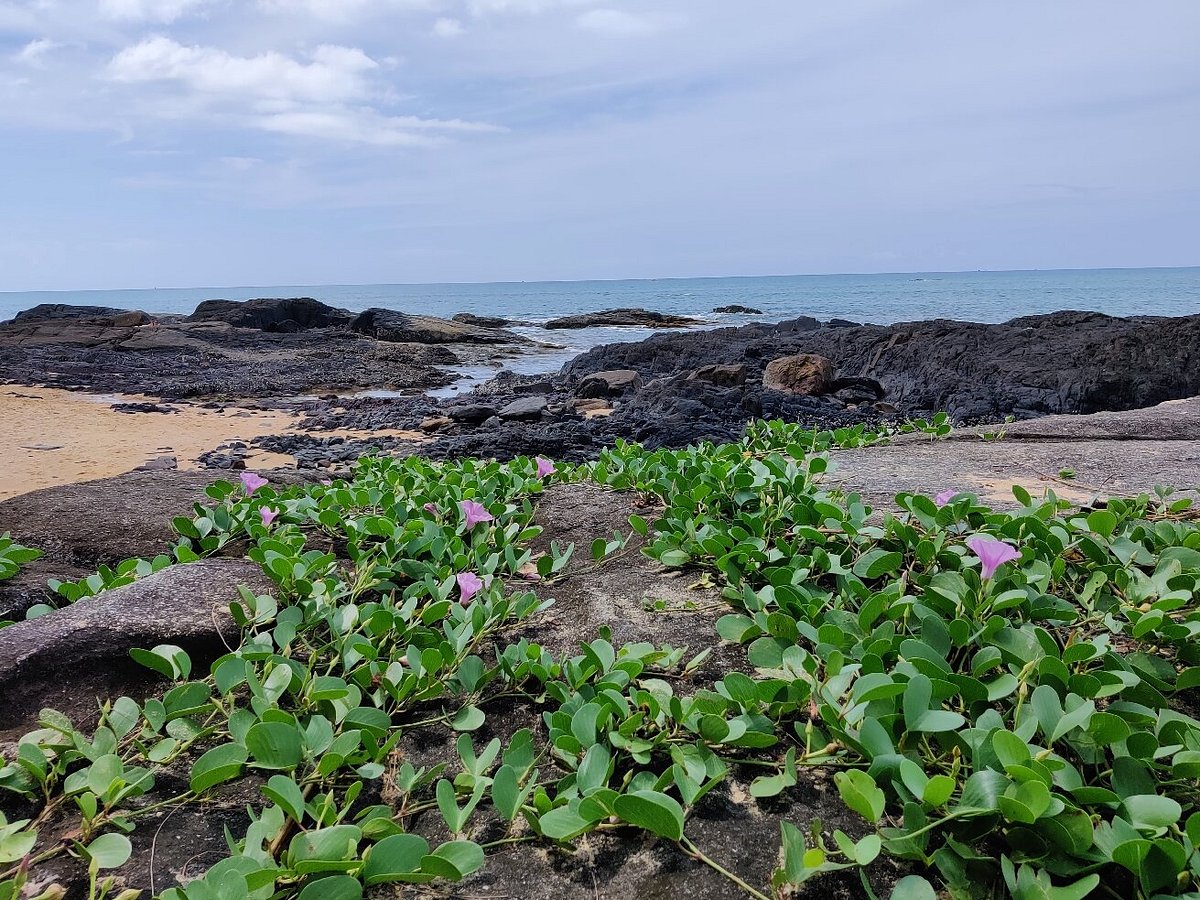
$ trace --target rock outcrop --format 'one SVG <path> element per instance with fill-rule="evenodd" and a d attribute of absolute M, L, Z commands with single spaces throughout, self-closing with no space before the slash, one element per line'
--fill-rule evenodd
<path fill-rule="evenodd" d="M 529 342 L 514 333 L 492 327 L 484 327 L 459 320 L 450 320 L 378 308 L 370 308 L 354 318 L 350 325 L 351 331 L 369 336 L 382 341 L 427 344 L 516 344 Z"/>
<path fill-rule="evenodd" d="M 763 370 L 762 381 L 764 388 L 804 396 L 824 395 L 828 392 L 833 381 L 835 368 L 829 359 L 818 354 L 795 354 L 777 358 L 768 363 Z"/>
<path fill-rule="evenodd" d="M 353 316 L 347 311 L 333 307 L 311 298 L 262 298 L 242 302 L 219 299 L 203 301 L 186 320 L 191 322 L 212 321 L 224 322 L 235 327 L 248 328 L 269 332 L 295 333 L 306 330 L 346 326 Z"/>
<path fill-rule="evenodd" d="M 578 329 L 604 326 L 658 328 L 685 328 L 704 324 L 701 321 L 693 318 L 633 308 L 621 308 L 551 319 L 543 326 L 548 329 Z"/>

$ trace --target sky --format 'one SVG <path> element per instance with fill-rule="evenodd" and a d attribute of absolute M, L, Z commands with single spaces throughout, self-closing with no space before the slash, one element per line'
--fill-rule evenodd
<path fill-rule="evenodd" d="M 1192 0 L 599 0 L 0 0 L 0 290 L 470 281 L 1200 264 L 1200 3 Z"/>

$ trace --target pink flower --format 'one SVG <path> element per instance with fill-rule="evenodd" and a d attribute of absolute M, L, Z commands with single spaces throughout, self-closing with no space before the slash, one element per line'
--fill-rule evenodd
<path fill-rule="evenodd" d="M 954 489 L 947 489 L 938 493 L 934 498 L 935 505 L 940 508 L 946 506 L 959 493 Z"/>
<path fill-rule="evenodd" d="M 275 519 L 278 517 L 279 513 L 266 506 L 262 506 L 259 511 L 263 526 L 269 528 Z"/>
<path fill-rule="evenodd" d="M 460 591 L 460 601 L 463 606 L 468 605 L 472 597 L 476 595 L 483 587 L 483 582 L 476 573 L 467 572 L 456 575 L 457 584 Z"/>
<path fill-rule="evenodd" d="M 424 504 L 423 509 L 428 513 L 435 516 L 440 514 L 440 512 L 437 506 L 434 503 L 431 502 Z"/>
<path fill-rule="evenodd" d="M 247 497 L 251 496 L 256 490 L 267 485 L 269 481 L 253 472 L 245 471 L 239 476 Z"/>
<path fill-rule="evenodd" d="M 464 500 L 459 503 L 460 509 L 465 519 L 466 527 L 468 531 L 474 528 L 478 523 L 493 521 L 493 517 L 483 505 L 474 501 L 468 500 Z"/>
<path fill-rule="evenodd" d="M 999 566 L 1007 562 L 1019 559 L 1021 555 L 1019 551 L 1007 543 L 985 535 L 973 535 L 966 540 L 967 546 L 978 556 L 981 562 L 981 576 L 984 580 L 991 578 Z"/>
<path fill-rule="evenodd" d="M 538 477 L 543 479 L 556 473 L 556 468 L 553 462 L 540 456 L 536 458 L 537 472 Z"/>

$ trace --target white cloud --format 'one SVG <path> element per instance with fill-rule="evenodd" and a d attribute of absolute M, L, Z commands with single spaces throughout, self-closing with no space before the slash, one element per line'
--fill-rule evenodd
<path fill-rule="evenodd" d="M 108 73 L 113 80 L 127 83 L 176 82 L 200 94 L 279 102 L 335 102 L 365 98 L 370 91 L 366 76 L 379 65 L 358 48 L 324 45 L 313 50 L 310 62 L 301 62 L 273 50 L 249 57 L 236 56 L 218 48 L 182 45 L 167 37 L 157 36 L 122 50 L 109 62 Z"/>
<path fill-rule="evenodd" d="M 607 8 L 599 8 L 582 13 L 577 20 L 579 26 L 587 30 L 607 34 L 622 36 L 641 36 L 656 33 L 659 29 L 659 24 L 651 18 L 620 10 Z"/>
<path fill-rule="evenodd" d="M 432 33 L 436 36 L 446 38 L 451 38 L 459 36 L 464 33 L 464 28 L 461 21 L 456 18 L 438 18 L 433 24 Z"/>
<path fill-rule="evenodd" d="M 257 122 L 257 126 L 268 131 L 304 137 L 310 137 L 380 146 L 411 146 L 436 144 L 446 140 L 437 132 L 491 131 L 500 130 L 488 125 L 457 120 L 437 120 L 406 116 L 385 116 L 371 109 L 344 109 L 288 112 L 264 116 Z"/>
<path fill-rule="evenodd" d="M 44 65 L 43 57 L 48 53 L 66 45 L 47 39 L 37 39 L 31 41 L 13 56 L 14 60 L 36 67 L 40 67 Z"/>
<path fill-rule="evenodd" d="M 207 4 L 210 0 L 99 0 L 99 10 L 102 16 L 112 19 L 166 23 L 172 22 L 184 15 Z"/>
<path fill-rule="evenodd" d="M 388 147 L 441 143 L 449 133 L 495 131 L 492 125 L 459 120 L 387 115 L 375 107 L 394 98 L 393 88 L 373 81 L 381 65 L 357 48 L 327 45 L 315 48 L 304 61 L 271 50 L 254 56 L 236 56 L 216 47 L 186 46 L 160 35 L 120 51 L 110 62 L 107 75 L 115 82 L 140 85 L 158 83 L 174 86 L 179 94 L 155 109 L 165 118 L 212 117 L 271 133 Z"/>

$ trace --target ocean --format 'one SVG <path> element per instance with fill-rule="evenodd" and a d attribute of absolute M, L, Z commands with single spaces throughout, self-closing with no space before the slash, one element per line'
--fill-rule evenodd
<path fill-rule="evenodd" d="M 508 368 L 530 375 L 554 370 L 581 351 L 603 343 L 643 339 L 649 332 L 644 329 L 596 328 L 579 331 L 550 331 L 537 326 L 550 318 L 617 307 L 635 307 L 696 317 L 711 328 L 757 321 L 774 322 L 803 315 L 884 324 L 935 318 L 998 322 L 1025 315 L 1068 309 L 1097 311 L 1120 316 L 1176 316 L 1200 313 L 1200 267 L 1168 268 L 739 277 L 520 283 L 279 286 L 52 292 L 0 292 L 0 322 L 38 303 L 68 303 L 140 309 L 150 313 L 190 313 L 201 300 L 216 298 L 242 300 L 260 297 L 311 297 L 355 312 L 374 306 L 445 317 L 461 312 L 500 316 L 531 323 L 513 330 L 556 347 L 505 362 Z M 764 315 L 714 314 L 715 308 L 734 304 L 761 309 Z M 462 372 L 468 382 L 487 377 L 495 372 Z"/>

